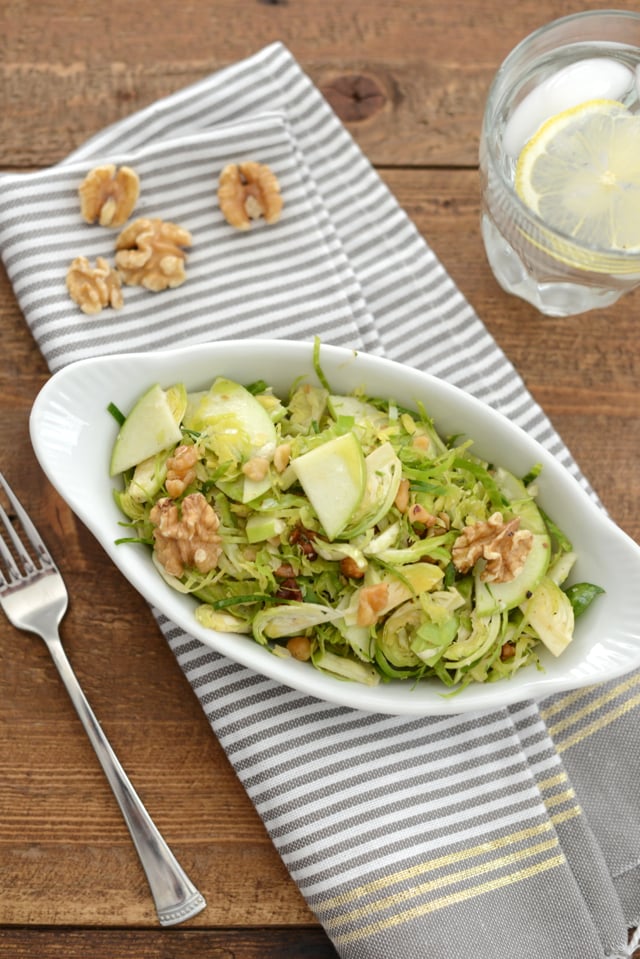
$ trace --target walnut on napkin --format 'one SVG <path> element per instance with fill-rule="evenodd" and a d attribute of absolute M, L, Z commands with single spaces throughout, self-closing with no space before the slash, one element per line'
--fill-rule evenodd
<path fill-rule="evenodd" d="M 91 169 L 80 185 L 79 192 L 82 217 L 90 224 L 97 222 L 104 227 L 120 227 L 128 220 L 138 200 L 140 187 L 139 177 L 131 167 L 123 166 L 117 169 L 113 163 Z"/>
<path fill-rule="evenodd" d="M 229 164 L 224 167 L 220 175 L 218 189 L 218 199 L 221 211 L 226 220 L 230 225 L 242 230 L 249 229 L 252 221 L 262 217 L 270 225 L 279 220 L 283 206 L 283 202 L 278 179 L 268 166 L 254 161 L 248 161 L 237 164 Z"/>
<path fill-rule="evenodd" d="M 95 268 L 85 256 L 77 256 L 70 264 L 66 277 L 66 284 L 71 298 L 85 314 L 92 315 L 99 314 L 104 307 L 110 306 L 116 309 L 122 308 L 123 304 L 120 276 L 103 257 L 97 256 Z"/>
<path fill-rule="evenodd" d="M 186 279 L 185 264 L 186 254 L 183 248 L 191 246 L 192 240 L 190 232 L 174 223 L 155 218 L 139 218 L 130 223 L 120 234 L 116 241 L 116 266 L 124 282 L 128 285 L 139 285 L 149 290 L 156 292 L 181 285 Z"/>

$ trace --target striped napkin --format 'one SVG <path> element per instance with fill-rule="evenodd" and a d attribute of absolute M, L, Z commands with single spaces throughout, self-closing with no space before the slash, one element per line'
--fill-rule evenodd
<path fill-rule="evenodd" d="M 94 137 L 59 166 L 36 174 L 0 176 L 0 251 L 23 313 L 52 371 L 85 356 L 255 335 L 321 341 L 374 352 L 434 373 L 495 406 L 546 445 L 588 489 L 567 449 L 468 303 L 291 54 L 279 42 L 133 115 Z M 160 627 L 294 880 L 343 959 L 453 959 L 471 953 L 479 959 L 594 959 L 631 955 L 626 930 L 640 921 L 640 808 L 637 769 L 640 752 L 640 673 L 609 684 L 499 710 L 417 720 L 365 713 L 319 701 L 272 681 L 209 650 L 155 611 Z M 171 219 L 193 232 L 186 284 L 162 295 L 126 287 L 124 309 L 87 317 L 70 303 L 63 283 L 68 264 L 75 255 L 111 256 L 115 232 L 81 223 L 76 188 L 89 168 L 107 162 L 131 164 L 141 176 L 142 192 L 135 215 Z M 279 178 L 286 205 L 277 228 L 260 225 L 243 234 L 225 225 L 216 202 L 216 178 L 223 164 L 249 159 L 269 164 Z"/>

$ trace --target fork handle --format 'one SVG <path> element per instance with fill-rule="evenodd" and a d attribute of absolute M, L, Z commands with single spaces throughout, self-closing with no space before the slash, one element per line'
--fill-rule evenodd
<path fill-rule="evenodd" d="M 48 648 L 115 795 L 131 835 L 149 884 L 161 926 L 171 926 L 180 923 L 199 913 L 206 905 L 205 899 L 189 879 L 173 855 L 138 796 L 109 743 L 90 706 L 65 653 L 58 634 L 46 638 Z"/>

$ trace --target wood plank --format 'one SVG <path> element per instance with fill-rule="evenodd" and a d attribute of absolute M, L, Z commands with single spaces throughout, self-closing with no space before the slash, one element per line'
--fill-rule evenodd
<path fill-rule="evenodd" d="M 299 959 L 337 959 L 337 953 L 322 930 L 299 928 L 236 930 L 232 929 L 204 930 L 193 930 L 182 927 L 178 929 L 157 930 L 87 930 L 68 928 L 56 930 L 17 929 L 0 931 L 0 955 L 10 959 L 111 959 L 165 959 L 168 955 L 188 957 L 192 959 Z"/>

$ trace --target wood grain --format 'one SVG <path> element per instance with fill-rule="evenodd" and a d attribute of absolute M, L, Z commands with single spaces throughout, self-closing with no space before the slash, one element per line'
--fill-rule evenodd
<path fill-rule="evenodd" d="M 480 239 L 477 150 L 483 103 L 493 73 L 506 52 L 529 31 L 556 16 L 602 4 L 524 0 L 516 5 L 457 0 L 448 3 L 310 0 L 199 3 L 195 0 L 99 4 L 93 0 L 6 0 L 0 7 L 0 169 L 27 172 L 56 162 L 102 127 L 278 39 L 288 46 L 337 111 L 553 421 L 614 519 L 640 541 L 640 371 L 639 292 L 629 295 L 613 308 L 564 321 L 545 318 L 499 289 L 486 264 Z M 208 909 L 182 928 L 158 931 L 144 878 L 116 805 L 43 644 L 4 625 L 0 633 L 0 956 L 10 959 L 162 959 L 169 954 L 211 959 L 335 959 L 335 952 L 286 871 L 145 604 L 106 559 L 101 549 L 45 480 L 29 445 L 28 410 L 48 374 L 4 274 L 0 271 L 0 325 L 4 361 L 0 366 L 0 469 L 15 482 L 66 578 L 72 600 L 63 628 L 68 655 L 111 742 L 164 835 L 208 900 Z"/>
<path fill-rule="evenodd" d="M 336 959 L 338 954 L 320 929 L 272 928 L 240 929 L 189 931 L 185 929 L 156 931 L 116 930 L 101 931 L 70 928 L 51 930 L 18 929 L 5 932 L 0 942 L 0 954 L 15 959 L 112 959 L 164 959 L 168 956 L 187 956 L 191 959 L 291 959 Z"/>

